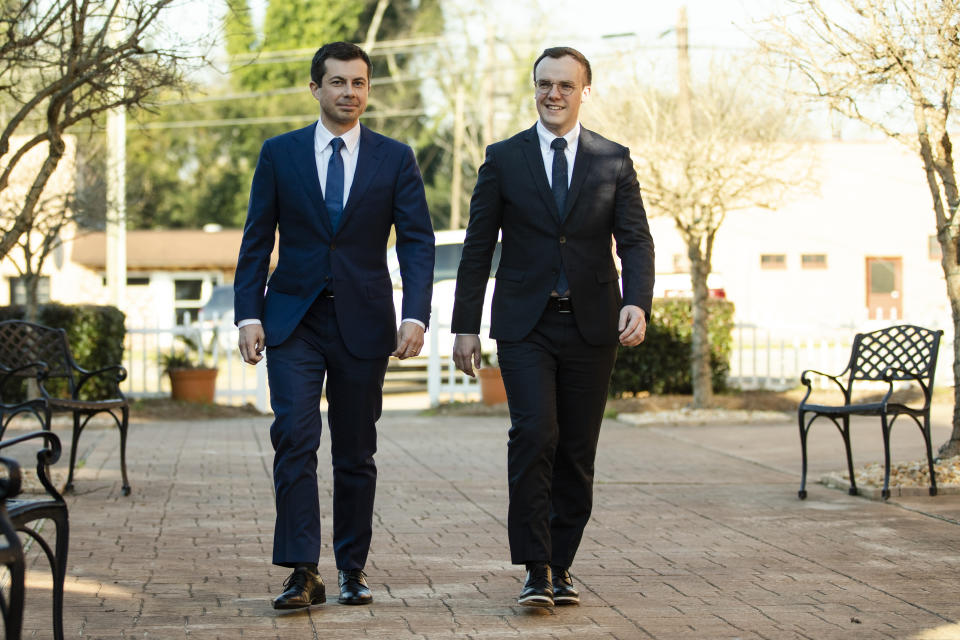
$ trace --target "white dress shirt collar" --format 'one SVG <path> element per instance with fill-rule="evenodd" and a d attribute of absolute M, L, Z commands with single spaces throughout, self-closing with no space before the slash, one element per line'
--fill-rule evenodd
<path fill-rule="evenodd" d="M 540 141 L 541 147 L 550 150 L 552 141 L 556 138 L 560 137 L 550 131 L 545 127 L 539 118 L 536 123 L 536 129 Z M 575 155 L 581 129 L 579 120 L 572 129 L 562 136 L 567 142 L 567 149 Z"/>
<path fill-rule="evenodd" d="M 361 130 L 359 122 L 352 128 L 339 136 L 334 135 L 325 128 L 321 120 L 318 119 L 315 134 L 315 150 L 320 151 L 327 147 L 332 139 L 336 137 L 340 137 L 344 142 L 344 146 L 348 153 L 353 155 L 359 142 Z"/>

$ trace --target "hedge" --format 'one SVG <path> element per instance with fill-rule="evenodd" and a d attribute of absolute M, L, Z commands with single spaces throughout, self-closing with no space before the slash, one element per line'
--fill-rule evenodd
<path fill-rule="evenodd" d="M 114 306 L 66 305 L 51 303 L 39 306 L 37 323 L 46 326 L 65 329 L 70 350 L 77 364 L 88 371 L 122 363 L 125 333 L 125 314 Z M 115 395 L 114 387 L 106 376 L 92 379 L 82 388 L 81 397 L 85 399 L 98 399 Z M 25 318 L 25 308 L 21 306 L 0 306 L 0 321 Z M 67 395 L 66 386 L 63 380 L 52 380 L 44 386 L 54 395 Z M 10 393 L 15 397 L 15 392 L 5 388 L 4 393 Z"/>
<path fill-rule="evenodd" d="M 655 394 L 688 394 L 692 392 L 691 368 L 692 314 L 692 300 L 679 298 L 654 299 L 651 321 L 648 325 L 645 341 L 641 345 L 631 348 L 620 347 L 610 386 L 611 395 L 621 398 L 624 394 L 645 391 Z M 708 333 L 710 345 L 713 388 L 717 391 L 725 390 L 732 347 L 732 336 L 734 309 L 733 303 L 722 299 L 709 299 L 707 303 L 709 312 Z"/>

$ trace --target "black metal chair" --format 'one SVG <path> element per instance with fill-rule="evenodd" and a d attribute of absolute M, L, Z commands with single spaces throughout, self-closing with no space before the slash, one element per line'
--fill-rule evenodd
<path fill-rule="evenodd" d="M 70 461 L 66 490 L 72 490 L 79 436 L 94 415 L 106 413 L 113 418 L 120 432 L 120 458 L 123 495 L 129 495 L 130 491 L 126 466 L 126 446 L 129 417 L 129 403 L 118 386 L 128 376 L 125 368 L 118 364 L 91 371 L 78 366 L 71 354 L 65 330 L 18 320 L 0 321 L 0 361 L 9 371 L 26 369 L 39 362 L 45 363 L 46 369 L 39 384 L 39 388 L 49 423 L 50 413 L 72 413 L 73 427 Z M 97 377 L 106 379 L 111 387 L 110 397 L 99 399 L 84 399 L 81 395 L 85 384 Z M 68 398 L 50 394 L 46 382 L 58 379 L 65 381 Z"/>
<path fill-rule="evenodd" d="M 806 498 L 807 454 L 807 437 L 811 425 L 817 417 L 827 417 L 838 429 L 843 439 L 850 481 L 849 495 L 857 495 L 850 440 L 850 416 L 879 416 L 884 448 L 884 481 L 881 494 L 884 499 L 889 498 L 890 452 L 890 432 L 895 421 L 901 416 L 909 416 L 921 430 L 925 443 L 930 481 L 929 495 L 937 495 L 936 479 L 934 471 L 930 427 L 930 407 L 939 345 L 943 332 L 910 325 L 898 325 L 867 333 L 857 333 L 854 339 L 847 368 L 836 376 L 812 370 L 803 371 L 801 381 L 808 389 L 798 408 L 802 461 L 801 487 L 798 494 L 801 500 Z M 843 405 L 826 405 L 807 403 L 812 393 L 811 375 L 823 376 L 833 382 L 842 392 L 844 401 Z M 860 381 L 885 381 L 889 386 L 881 400 L 874 402 L 852 403 L 853 383 Z M 904 403 L 891 401 L 895 381 L 910 381 L 918 384 L 923 400 L 922 406 L 909 406 Z"/>
<path fill-rule="evenodd" d="M 6 477 L 0 478 L 0 540 L 4 541 L 4 546 L 0 547 L 0 563 L 6 567 L 9 573 L 10 583 L 6 599 L 0 594 L 0 613 L 3 617 L 6 640 L 19 640 L 21 636 L 25 585 L 25 560 L 22 544 L 6 509 L 6 498 L 19 494 L 21 487 L 21 472 L 18 463 L 14 460 L 0 457 L 0 465 L 7 468 Z"/>
<path fill-rule="evenodd" d="M 47 467 L 58 461 L 61 454 L 61 443 L 56 435 L 48 431 L 35 431 L 0 442 L 0 450 L 34 439 L 42 439 L 45 445 L 37 454 L 37 477 L 46 494 L 34 497 L 21 494 L 19 468 L 16 474 L 16 482 L 9 482 L 3 501 L 3 509 L 14 531 L 19 531 L 33 539 L 45 553 L 49 561 L 53 577 L 52 601 L 53 617 L 53 637 L 57 640 L 63 640 L 63 595 L 67 561 L 69 534 L 68 511 L 64 499 L 51 482 L 47 474 Z M 44 518 L 54 523 L 56 539 L 53 547 L 30 525 Z M 11 605 L 14 592 L 11 588 Z M 23 585 L 22 575 L 19 583 Z M 22 611 L 22 592 L 20 606 Z M 15 477 L 11 472 L 10 479 Z"/>

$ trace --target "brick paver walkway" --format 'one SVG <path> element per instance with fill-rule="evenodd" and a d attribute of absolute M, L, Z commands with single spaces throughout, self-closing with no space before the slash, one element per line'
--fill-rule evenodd
<path fill-rule="evenodd" d="M 884 504 L 812 484 L 808 501 L 797 500 L 799 446 L 794 424 L 637 428 L 609 420 L 602 429 L 594 514 L 572 571 L 583 592 L 583 606 L 534 611 L 514 606 L 523 572 L 509 564 L 506 545 L 506 421 L 502 418 L 434 418 L 396 413 L 380 423 L 379 478 L 373 545 L 367 570 L 376 601 L 369 607 L 344 607 L 332 600 L 306 611 L 279 613 L 269 607 L 287 572 L 269 564 L 273 519 L 268 418 L 136 424 L 132 425 L 128 457 L 133 495 L 120 496 L 115 431 L 92 430 L 81 441 L 86 459 L 70 501 L 71 533 L 65 616 L 66 637 L 178 639 L 209 638 L 381 638 L 385 639 L 604 638 L 889 638 L 960 637 L 960 496 L 900 499 Z M 47 570 L 36 561 L 30 570 L 26 637 L 49 638 Z M 839 437 L 825 426 L 811 437 L 814 471 L 840 468 Z M 879 453 L 879 431 L 865 424 L 855 430 L 855 449 L 864 460 Z M 329 545 L 320 561 L 321 574 L 335 596 L 336 573 Z M 898 459 L 919 453 L 919 435 L 904 428 Z M 320 481 L 329 502 L 330 471 L 325 448 L 321 454 Z M 943 420 L 936 440 L 946 438 Z"/>

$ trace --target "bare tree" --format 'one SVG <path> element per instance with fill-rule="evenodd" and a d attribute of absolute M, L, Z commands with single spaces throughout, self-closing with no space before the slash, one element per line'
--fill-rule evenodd
<path fill-rule="evenodd" d="M 689 101 L 684 91 L 668 93 L 654 88 L 644 88 L 639 78 L 630 90 L 619 90 L 606 99 L 599 96 L 587 115 L 596 119 L 599 131 L 617 131 L 617 139 L 629 145 L 650 214 L 670 216 L 686 244 L 693 295 L 693 321 L 691 359 L 694 407 L 708 407 L 713 395 L 708 334 L 708 285 L 717 234 L 730 211 L 751 208 L 776 208 L 789 189 L 810 183 L 811 156 L 798 141 L 802 119 L 793 105 L 760 95 L 744 70 L 713 68 L 707 84 L 689 86 Z"/>
<path fill-rule="evenodd" d="M 772 30 L 762 43 L 775 60 L 800 73 L 806 82 L 806 93 L 828 105 L 831 109 L 903 143 L 919 155 L 931 197 L 937 235 L 942 251 L 942 266 L 951 307 L 954 332 L 954 399 L 953 430 L 950 440 L 941 447 L 940 455 L 950 456 L 960 454 L 960 268 L 957 243 L 960 238 L 960 219 L 956 215 L 960 205 L 948 121 L 953 108 L 960 64 L 960 2 L 956 0 L 834 0 L 828 4 L 819 0 L 790 0 L 796 11 L 767 21 Z"/>
<path fill-rule="evenodd" d="M 0 195 L 9 188 L 14 171 L 32 149 L 43 148 L 46 157 L 25 179 L 28 188 L 9 218 L 3 221 L 0 256 L 6 255 L 33 226 L 46 186 L 65 153 L 64 133 L 79 122 L 97 123 L 100 116 L 112 108 L 144 106 L 149 97 L 159 89 L 182 86 L 182 66 L 186 59 L 179 45 L 164 47 L 153 43 L 165 37 L 158 33 L 160 13 L 174 0 L 13 0 L 0 2 L 0 120 Z"/>

